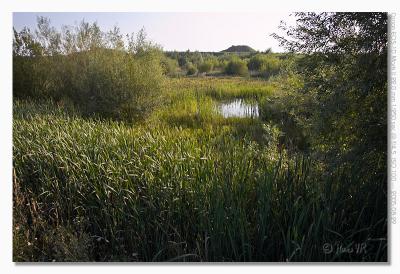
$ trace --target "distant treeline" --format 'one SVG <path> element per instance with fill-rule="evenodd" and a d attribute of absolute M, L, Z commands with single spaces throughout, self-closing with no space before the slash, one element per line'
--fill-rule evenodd
<path fill-rule="evenodd" d="M 271 48 L 263 52 L 253 51 L 245 51 L 231 52 L 226 50 L 219 52 L 204 52 L 196 51 L 192 52 L 188 50 L 183 52 L 173 51 L 164 52 L 168 59 L 169 66 L 168 75 L 180 75 L 184 74 L 191 75 L 201 74 L 222 75 L 220 74 L 239 76 L 254 76 L 268 78 L 279 73 L 283 61 L 292 55 L 283 53 L 272 53 Z"/>

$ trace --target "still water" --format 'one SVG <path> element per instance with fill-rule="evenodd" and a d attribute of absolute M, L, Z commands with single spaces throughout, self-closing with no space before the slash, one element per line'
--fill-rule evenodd
<path fill-rule="evenodd" d="M 259 116 L 259 109 L 257 104 L 255 103 L 251 103 L 243 101 L 245 100 L 240 99 L 236 99 L 236 100 L 225 102 L 220 103 L 218 107 L 219 112 L 226 118 L 231 117 L 250 117 L 255 118 Z"/>

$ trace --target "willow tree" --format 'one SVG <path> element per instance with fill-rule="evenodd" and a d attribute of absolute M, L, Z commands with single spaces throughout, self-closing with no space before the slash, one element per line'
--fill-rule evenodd
<path fill-rule="evenodd" d="M 301 53 L 305 56 L 299 63 L 298 70 L 304 81 L 303 94 L 313 99 L 315 108 L 308 111 L 307 116 L 314 146 L 334 163 L 339 164 L 346 162 L 352 163 L 359 162 L 360 171 L 364 170 L 366 176 L 372 176 L 376 179 L 386 181 L 387 129 L 387 25 L 388 17 L 386 13 L 295 13 L 297 23 L 293 26 L 288 26 L 282 22 L 281 29 L 285 32 L 281 35 L 273 34 L 286 49 L 292 52 Z"/>
<path fill-rule="evenodd" d="M 60 31 L 51 26 L 49 18 L 38 17 L 36 30 L 33 32 L 26 28 L 19 32 L 14 29 L 13 54 L 14 64 L 13 69 L 14 79 L 14 85 L 13 89 L 15 98 L 44 100 L 51 99 L 57 102 L 72 102 L 85 115 L 93 115 L 101 117 L 133 121 L 144 118 L 158 105 L 160 96 L 162 92 L 164 76 L 161 62 L 163 55 L 160 47 L 147 39 L 144 28 L 135 35 L 131 33 L 125 40 L 119 28 L 115 27 L 107 32 L 101 30 L 97 23 L 90 23 L 82 21 L 74 26 L 63 26 Z"/>

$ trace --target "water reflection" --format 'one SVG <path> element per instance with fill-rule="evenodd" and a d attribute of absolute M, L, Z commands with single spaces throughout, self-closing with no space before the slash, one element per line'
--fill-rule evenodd
<path fill-rule="evenodd" d="M 241 99 L 235 99 L 237 100 L 226 102 L 224 102 L 219 105 L 219 110 L 222 115 L 226 118 L 231 117 L 250 117 L 255 118 L 259 116 L 259 112 L 258 105 L 255 103 L 252 104 Z"/>

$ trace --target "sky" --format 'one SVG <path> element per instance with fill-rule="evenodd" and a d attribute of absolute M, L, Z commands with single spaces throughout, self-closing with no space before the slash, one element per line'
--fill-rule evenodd
<path fill-rule="evenodd" d="M 272 47 L 273 52 L 280 52 L 284 51 L 270 34 L 277 32 L 281 20 L 292 24 L 295 19 L 287 13 L 223 13 L 211 12 L 195 13 L 191 12 L 159 13 L 151 12 L 131 13 L 117 13 L 113 12 L 107 13 L 92 12 L 78 13 L 67 12 L 61 13 L 27 13 L 15 12 L 13 16 L 13 26 L 18 32 L 25 26 L 35 30 L 37 16 L 44 16 L 50 19 L 51 25 L 59 29 L 64 25 L 74 25 L 83 20 L 90 23 L 97 22 L 102 30 L 106 31 L 117 25 L 123 34 L 135 32 L 144 27 L 149 39 L 161 45 L 165 50 L 192 51 L 221 51 L 233 45 L 247 45 L 257 50 L 262 51 Z"/>

